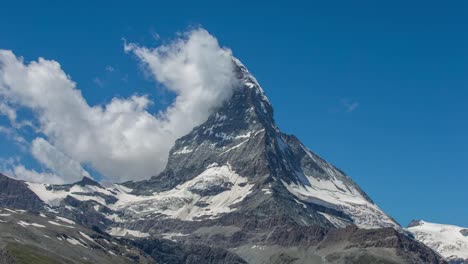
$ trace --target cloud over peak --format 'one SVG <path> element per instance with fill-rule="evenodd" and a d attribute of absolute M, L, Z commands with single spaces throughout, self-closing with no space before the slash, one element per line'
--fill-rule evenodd
<path fill-rule="evenodd" d="M 155 48 L 148 48 L 133 44 L 125 44 L 124 48 L 126 52 L 134 54 L 157 81 L 176 95 L 174 102 L 166 109 L 156 114 L 148 112 L 148 107 L 152 102 L 144 95 L 134 95 L 128 98 L 114 98 L 105 105 L 90 106 L 73 80 L 62 69 L 58 62 L 41 58 L 26 64 L 21 57 L 17 57 L 12 51 L 0 50 L 0 98 L 2 102 L 1 113 L 16 121 L 17 117 L 15 111 L 20 108 L 31 109 L 38 125 L 38 134 L 31 144 L 31 153 L 47 170 L 42 173 L 26 169 L 22 164 L 10 169 L 15 177 L 46 182 L 68 182 L 77 180 L 88 173 L 82 167 L 85 163 L 103 175 L 107 180 L 118 181 L 143 179 L 160 172 L 166 164 L 168 153 L 176 139 L 188 133 L 194 127 L 205 121 L 215 108 L 231 96 L 236 83 L 231 51 L 225 48 L 220 47 L 216 39 L 203 29 L 196 29 L 169 43 Z"/>

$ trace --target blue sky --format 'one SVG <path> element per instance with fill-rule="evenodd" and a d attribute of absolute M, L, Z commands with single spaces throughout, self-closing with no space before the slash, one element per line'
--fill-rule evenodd
<path fill-rule="evenodd" d="M 106 104 L 114 97 L 127 97 L 133 94 L 148 94 L 155 103 L 149 110 L 155 112 L 170 104 L 173 96 L 159 87 L 142 70 L 138 60 L 123 51 L 124 40 L 150 47 L 158 45 L 191 28 L 202 26 L 218 39 L 221 45 L 230 48 L 258 79 L 273 104 L 277 123 L 285 132 L 297 135 L 308 147 L 349 174 L 374 200 L 378 205 L 405 226 L 414 217 L 436 222 L 468 226 L 468 191 L 468 121 L 468 4 L 463 1 L 393 1 L 386 3 L 365 0 L 357 4 L 346 1 L 322 1 L 315 3 L 288 1 L 281 3 L 252 3 L 248 1 L 196 1 L 179 2 L 139 1 L 135 3 L 117 1 L 95 4 L 80 1 L 46 4 L 19 1 L 3 3 L 0 19 L 0 49 L 8 49 L 28 61 L 41 57 L 56 60 L 77 85 L 90 105 Z M 21 163 L 40 169 L 34 158 L 3 135 L 0 139 L 0 158 L 21 156 Z M 0 126 L 8 126 L 7 118 L 0 117 Z M 31 115 L 25 110 L 21 116 Z"/>

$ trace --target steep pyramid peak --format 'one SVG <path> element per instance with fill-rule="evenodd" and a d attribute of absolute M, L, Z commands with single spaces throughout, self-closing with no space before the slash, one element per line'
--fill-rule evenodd
<path fill-rule="evenodd" d="M 235 71 L 239 80 L 238 84 L 234 89 L 232 97 L 228 100 L 219 108 L 218 108 L 208 120 L 208 122 L 213 121 L 213 117 L 224 116 L 227 118 L 236 119 L 240 119 L 245 118 L 246 121 L 259 122 L 266 126 L 276 127 L 273 117 L 273 108 L 264 91 L 256 79 L 242 63 L 241 61 L 234 57 L 231 57 L 235 66 Z M 216 120 L 220 122 L 225 120 Z"/>
<path fill-rule="evenodd" d="M 283 134 L 277 126 L 273 117 L 273 109 L 263 90 L 255 78 L 239 60 L 233 58 L 240 81 L 231 98 L 223 103 L 204 123 L 194 128 L 190 133 L 176 141 L 169 154 L 167 166 L 163 172 L 147 181 L 127 184 L 137 194 L 170 193 L 176 190 L 183 190 L 186 186 L 191 194 L 195 189 L 187 186 L 193 184 L 198 187 L 203 186 L 208 188 L 209 192 L 196 192 L 198 204 L 187 204 L 187 201 L 195 201 L 193 196 L 185 197 L 180 203 L 183 208 L 189 207 L 194 212 L 206 207 L 206 200 L 231 197 L 236 193 L 237 188 L 241 188 L 225 170 L 213 168 L 227 168 L 248 185 L 247 195 L 229 206 L 236 209 L 239 214 L 254 215 L 263 210 L 261 218 L 267 222 L 272 219 L 271 211 L 273 207 L 278 219 L 286 219 L 302 225 L 317 225 L 342 227 L 350 224 L 371 228 L 386 226 L 399 227 L 397 223 L 376 206 L 370 198 L 344 173 L 309 150 L 296 137 Z M 219 193 L 212 193 L 213 185 Z M 210 173 L 213 169 L 216 173 L 215 177 Z"/>

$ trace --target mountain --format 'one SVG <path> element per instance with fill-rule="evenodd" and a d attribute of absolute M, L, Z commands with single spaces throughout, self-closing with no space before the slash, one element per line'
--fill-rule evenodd
<path fill-rule="evenodd" d="M 283 134 L 274 122 L 272 106 L 257 81 L 240 62 L 236 60 L 239 78 L 243 81 L 231 99 L 227 102 L 203 124 L 193 129 L 191 133 L 176 141 L 175 145 L 171 151 L 166 169 L 159 175 L 146 181 L 125 184 L 136 194 L 149 194 L 155 192 L 160 194 L 149 201 L 154 208 L 150 212 L 145 205 L 143 214 L 161 214 L 171 218 L 182 220 L 204 220 L 225 218 L 224 213 L 229 212 L 246 216 L 253 214 L 258 225 L 275 220 L 292 222 L 302 225 L 338 226 L 342 227 L 352 224 L 365 228 L 382 227 L 398 227 L 397 223 L 378 208 L 364 192 L 345 174 L 307 149 L 296 137 Z M 139 214 L 140 201 L 134 205 L 130 204 L 126 207 Z M 248 222 L 251 217 L 241 217 Z M 271 208 L 278 208 L 272 212 Z M 165 205 L 170 201 L 169 207 Z"/>
<path fill-rule="evenodd" d="M 417 240 L 425 244 L 439 253 L 447 259 L 450 264 L 461 264 L 468 263 L 468 228 L 458 227 L 459 226 L 430 223 L 422 220 L 414 220 L 409 224 L 407 229 L 414 234 Z"/>
<path fill-rule="evenodd" d="M 26 182 L 0 177 L 0 194 L 7 191 L 7 195 L 0 195 L 0 205 L 55 215 L 71 219 L 82 226 L 106 231 L 114 237 L 131 244 L 162 263 L 189 263 L 195 259 L 202 263 L 446 263 L 437 253 L 416 240 L 379 208 L 359 186 L 343 172 L 308 149 L 296 137 L 282 133 L 274 121 L 272 106 L 258 82 L 240 61 L 233 59 L 240 82 L 230 99 L 224 102 L 205 122 L 177 141 L 171 150 L 166 168 L 163 172 L 143 181 L 114 184 L 100 184 L 88 178 L 74 184 L 56 185 Z"/>

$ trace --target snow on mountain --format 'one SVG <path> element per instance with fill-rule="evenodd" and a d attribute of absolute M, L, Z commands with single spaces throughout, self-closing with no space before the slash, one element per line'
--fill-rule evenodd
<path fill-rule="evenodd" d="M 135 196 L 135 201 L 129 202 L 128 200 L 123 202 L 119 200 L 116 204 L 117 209 L 128 211 L 134 214 L 134 218 L 138 218 L 159 215 L 187 221 L 193 221 L 202 218 L 215 218 L 222 214 L 231 212 L 235 210 L 234 205 L 244 199 L 251 191 L 253 185 L 248 183 L 246 178 L 239 175 L 233 171 L 229 165 L 218 166 L 218 164 L 211 164 L 206 170 L 196 177 L 170 190 L 158 193 L 148 196 Z"/>
<path fill-rule="evenodd" d="M 367 198 L 362 192 L 358 190 L 356 186 L 344 180 L 348 178 L 333 166 L 319 158 L 301 144 L 302 148 L 313 161 L 322 167 L 329 178 L 323 179 L 304 174 L 299 176 L 305 179 L 305 184 L 300 184 L 292 183 L 288 184 L 283 181 L 284 186 L 301 201 L 311 202 L 325 206 L 325 207 L 343 211 L 353 219 L 354 223 L 359 227 L 364 228 L 393 227 L 398 229 L 399 225 L 394 220 L 389 217 L 374 203 Z M 324 213 L 321 214 L 340 228 L 349 224 L 338 217 Z"/>
<path fill-rule="evenodd" d="M 107 230 L 110 235 L 118 237 L 130 236 L 143 238 L 149 236 L 149 234 L 134 230 L 130 230 L 125 228 L 111 228 Z"/>
<path fill-rule="evenodd" d="M 407 230 L 414 234 L 417 240 L 425 244 L 440 254 L 452 263 L 468 263 L 468 229 L 458 226 L 441 224 L 431 223 L 421 220 L 417 220 L 410 223 Z"/>
<path fill-rule="evenodd" d="M 27 183 L 30 189 L 38 195 L 40 199 L 50 206 L 59 206 L 64 199 L 69 196 L 81 201 L 94 201 L 116 211 L 122 211 L 136 219 L 153 216 L 159 216 L 189 221 L 193 221 L 204 217 L 215 218 L 221 214 L 235 211 L 234 205 L 244 199 L 251 191 L 253 184 L 249 184 L 246 178 L 235 173 L 229 165 L 212 164 L 202 173 L 193 179 L 177 186 L 173 189 L 163 192 L 155 192 L 150 195 L 136 195 L 131 193 L 132 190 L 118 184 L 114 184 L 107 188 L 91 185 L 80 186 L 75 184 L 66 189 L 62 186 L 36 183 Z M 109 203 L 101 195 L 115 197 L 115 201 Z M 114 216 L 112 220 L 121 221 Z"/>
<path fill-rule="evenodd" d="M 69 196 L 81 201 L 93 200 L 101 204 L 106 204 L 106 200 L 95 194 L 97 193 L 101 193 L 108 196 L 115 195 L 103 187 L 97 186 L 91 186 L 87 185 L 83 186 L 79 185 L 73 185 L 68 188 L 60 188 L 63 186 L 56 185 L 37 183 L 25 182 L 28 186 L 42 201 L 51 206 L 59 206 L 62 200 Z"/>

